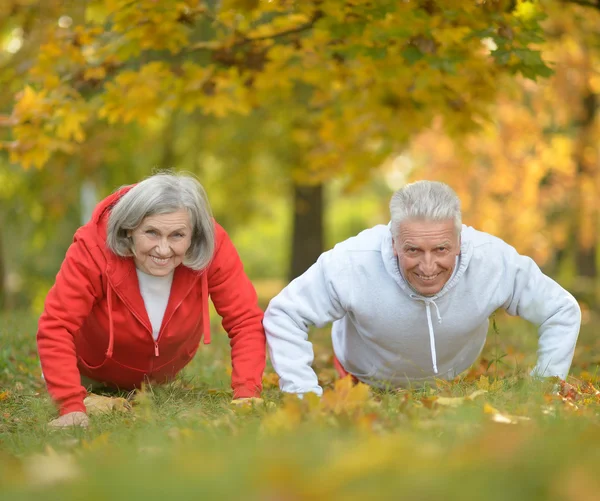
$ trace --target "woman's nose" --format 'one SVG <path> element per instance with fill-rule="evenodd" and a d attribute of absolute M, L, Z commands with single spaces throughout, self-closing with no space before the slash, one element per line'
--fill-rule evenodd
<path fill-rule="evenodd" d="M 168 255 L 170 251 L 168 243 L 165 239 L 161 239 L 158 244 L 157 247 L 157 251 L 160 256 L 163 257 Z"/>

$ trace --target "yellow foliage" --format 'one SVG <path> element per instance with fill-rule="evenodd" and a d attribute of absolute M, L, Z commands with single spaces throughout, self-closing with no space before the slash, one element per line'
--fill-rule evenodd
<path fill-rule="evenodd" d="M 68 28 L 49 26 L 43 37 L 36 66 L 31 70 L 31 81 L 53 90 L 70 84 L 73 90 L 86 89 L 86 106 L 56 118 L 54 110 L 66 110 L 66 103 L 58 101 L 48 115 L 32 113 L 41 130 L 60 143 L 46 142 L 48 157 L 38 153 L 38 144 L 12 151 L 12 160 L 42 166 L 54 151 L 68 149 L 59 142 L 84 142 L 84 114 L 91 120 L 105 119 L 109 125 L 135 122 L 146 125 L 177 110 L 201 112 L 221 119 L 233 114 L 248 114 L 258 107 L 268 109 L 281 123 L 294 123 L 293 143 L 305 156 L 294 173 L 299 178 L 313 183 L 343 174 L 362 181 L 369 169 L 377 167 L 390 152 L 399 150 L 413 134 L 441 116 L 449 133 L 462 137 L 486 117 L 497 92 L 499 74 L 524 70 L 534 74 L 537 70 L 526 65 L 531 45 L 526 32 L 518 29 L 526 17 L 529 33 L 538 29 L 520 4 L 519 16 L 469 0 L 459 0 L 448 5 L 438 1 L 429 13 L 416 2 L 388 2 L 376 8 L 370 1 L 274 2 L 254 0 L 229 0 L 214 8 L 191 0 L 171 2 L 115 0 L 99 0 L 87 8 L 85 21 Z M 510 30 L 511 38 L 504 42 L 509 60 L 497 64 L 481 42 L 501 29 Z M 22 145 L 21 129 L 14 128 L 15 140 Z"/>
<path fill-rule="evenodd" d="M 369 386 L 363 383 L 354 383 L 351 376 L 349 375 L 336 381 L 333 390 L 329 389 L 324 392 L 321 403 L 324 410 L 337 414 L 346 413 L 351 413 L 363 408 L 370 395 L 370 391 Z"/>

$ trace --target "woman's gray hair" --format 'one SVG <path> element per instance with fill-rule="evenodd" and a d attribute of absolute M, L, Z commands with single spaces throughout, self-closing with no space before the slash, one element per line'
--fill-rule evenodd
<path fill-rule="evenodd" d="M 408 184 L 394 193 L 390 202 L 391 230 L 394 238 L 398 237 L 400 224 L 406 220 L 427 220 L 432 221 L 453 220 L 456 232 L 460 235 L 462 227 L 461 207 L 459 198 L 451 187 L 441 182 L 423 180 Z"/>
<path fill-rule="evenodd" d="M 192 175 L 181 173 L 159 173 L 142 181 L 129 190 L 113 207 L 108 220 L 107 233 L 107 245 L 110 250 L 122 257 L 134 256 L 133 241 L 128 234 L 139 226 L 146 217 L 158 214 L 168 214 L 184 209 L 188 211 L 193 230 L 191 244 L 182 263 L 193 270 L 200 270 L 206 267 L 212 259 L 215 247 L 215 230 L 210 206 L 204 188 Z"/>

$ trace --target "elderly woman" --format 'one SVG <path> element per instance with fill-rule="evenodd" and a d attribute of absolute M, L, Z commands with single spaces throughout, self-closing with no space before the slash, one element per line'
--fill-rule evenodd
<path fill-rule="evenodd" d="M 88 424 L 84 400 L 89 383 L 124 389 L 138 388 L 144 381 L 163 382 L 170 380 L 191 361 L 203 336 L 205 345 L 210 342 L 208 300 L 210 296 L 231 340 L 233 399 L 259 397 L 261 390 L 261 379 L 265 364 L 265 338 L 255 290 L 244 272 L 239 256 L 224 229 L 213 220 L 204 189 L 194 178 L 184 175 L 157 174 L 135 185 L 122 188 L 98 204 L 89 223 L 78 230 L 46 300 L 37 336 L 39 354 L 49 393 L 60 409 L 60 417 L 51 422 L 53 427 Z"/>

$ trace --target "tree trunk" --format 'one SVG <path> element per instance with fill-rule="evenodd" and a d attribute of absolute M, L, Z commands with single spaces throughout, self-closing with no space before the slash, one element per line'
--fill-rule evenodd
<path fill-rule="evenodd" d="M 3 236 L 0 228 L 0 311 L 4 310 L 6 303 L 6 276 L 4 264 L 5 260 L 4 259 Z"/>
<path fill-rule="evenodd" d="M 323 250 L 323 185 L 307 186 L 299 186 L 294 184 L 294 212 L 292 252 L 291 265 L 289 277 L 290 281 L 305 272 L 317 259 Z"/>

